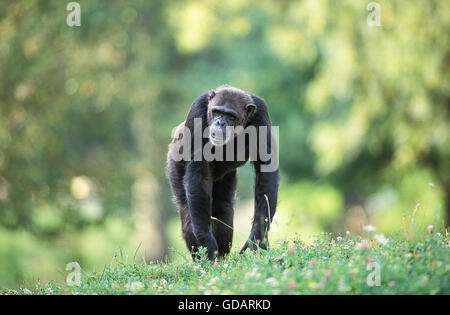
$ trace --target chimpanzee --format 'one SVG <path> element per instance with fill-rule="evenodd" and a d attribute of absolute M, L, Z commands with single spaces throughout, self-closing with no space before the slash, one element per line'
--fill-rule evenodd
<path fill-rule="evenodd" d="M 167 173 L 172 191 L 181 217 L 183 237 L 194 259 L 199 247 L 206 247 L 209 260 L 229 253 L 232 241 L 234 206 L 237 181 L 237 168 L 245 164 L 250 157 L 253 163 L 255 172 L 255 187 L 254 194 L 255 202 L 252 229 L 248 240 L 241 250 L 241 254 L 248 248 L 255 250 L 258 246 L 267 250 L 268 242 L 267 235 L 276 209 L 279 180 L 277 148 L 274 129 L 271 124 L 266 105 L 262 98 L 228 85 L 224 85 L 200 95 L 193 103 L 185 121 L 178 126 L 169 147 Z M 208 159 L 203 155 L 208 152 L 214 155 Z"/>

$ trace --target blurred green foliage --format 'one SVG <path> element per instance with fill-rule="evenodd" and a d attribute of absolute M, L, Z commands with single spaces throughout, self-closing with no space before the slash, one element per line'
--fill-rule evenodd
<path fill-rule="evenodd" d="M 272 238 L 281 239 L 290 233 L 299 232 L 306 235 L 324 230 L 344 231 L 372 223 L 385 233 L 402 229 L 402 215 L 410 216 L 417 203 L 421 203 L 417 214 L 423 224 L 440 224 L 450 208 L 450 3 L 446 1 L 378 1 L 381 8 L 381 26 L 368 27 L 366 3 L 354 0 L 240 1 L 236 0 L 150 1 L 81 1 L 81 27 L 69 27 L 66 23 L 68 1 L 1 1 L 0 9 L 0 286 L 34 278 L 47 279 L 63 269 L 71 259 L 79 261 L 83 268 L 102 268 L 119 248 L 132 253 L 138 248 L 144 259 L 163 259 L 171 246 L 186 254 L 180 238 L 179 225 L 164 174 L 166 152 L 172 128 L 184 119 L 190 104 L 200 94 L 225 82 L 264 97 L 268 105 L 273 124 L 280 126 L 280 165 L 282 176 L 279 208 L 273 225 Z M 245 240 L 251 215 L 252 170 L 246 167 L 241 169 L 235 245 Z"/>

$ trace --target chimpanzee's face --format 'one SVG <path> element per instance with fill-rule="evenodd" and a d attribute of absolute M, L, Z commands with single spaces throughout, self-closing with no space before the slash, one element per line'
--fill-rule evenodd
<path fill-rule="evenodd" d="M 213 145 L 218 146 L 226 144 L 231 138 L 233 133 L 233 128 L 239 120 L 239 114 L 230 109 L 225 106 L 220 107 L 214 107 L 211 109 L 212 113 L 212 121 L 210 125 L 209 139 Z"/>
<path fill-rule="evenodd" d="M 239 126 L 245 127 L 247 121 L 256 108 L 249 95 L 239 90 L 235 89 L 224 88 L 216 92 L 211 91 L 209 95 L 208 115 L 209 133 L 209 139 L 214 146 L 218 146 L 225 145 L 235 134 L 235 128 Z"/>

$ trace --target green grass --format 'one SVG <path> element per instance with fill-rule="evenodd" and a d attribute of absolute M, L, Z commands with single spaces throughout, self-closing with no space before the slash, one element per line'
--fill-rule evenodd
<path fill-rule="evenodd" d="M 118 254 L 102 272 L 87 274 L 83 273 L 81 286 L 68 286 L 62 283 L 53 282 L 14 289 L 3 289 L 0 293 L 5 294 L 450 294 L 450 244 L 448 230 L 440 233 L 427 234 L 415 240 L 404 240 L 402 236 L 390 237 L 386 243 L 368 235 L 339 238 L 330 234 L 322 234 L 312 244 L 307 244 L 298 239 L 294 239 L 278 244 L 272 244 L 272 248 L 268 251 L 247 252 L 242 255 L 234 253 L 213 265 L 204 258 L 193 263 L 187 253 L 185 259 L 176 262 L 153 264 L 126 264 L 122 255 Z M 380 285 L 369 286 L 366 279 L 377 268 L 366 270 L 369 262 L 378 262 L 380 269 Z"/>

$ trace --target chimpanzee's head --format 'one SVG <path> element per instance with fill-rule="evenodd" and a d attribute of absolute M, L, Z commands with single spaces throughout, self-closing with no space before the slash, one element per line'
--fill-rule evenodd
<path fill-rule="evenodd" d="M 245 128 L 249 118 L 256 112 L 256 106 L 253 101 L 251 96 L 247 93 L 234 87 L 224 85 L 209 92 L 209 100 L 207 116 L 209 129 L 209 139 L 214 146 L 219 146 L 224 145 L 233 137 L 235 128 L 239 126 Z"/>

